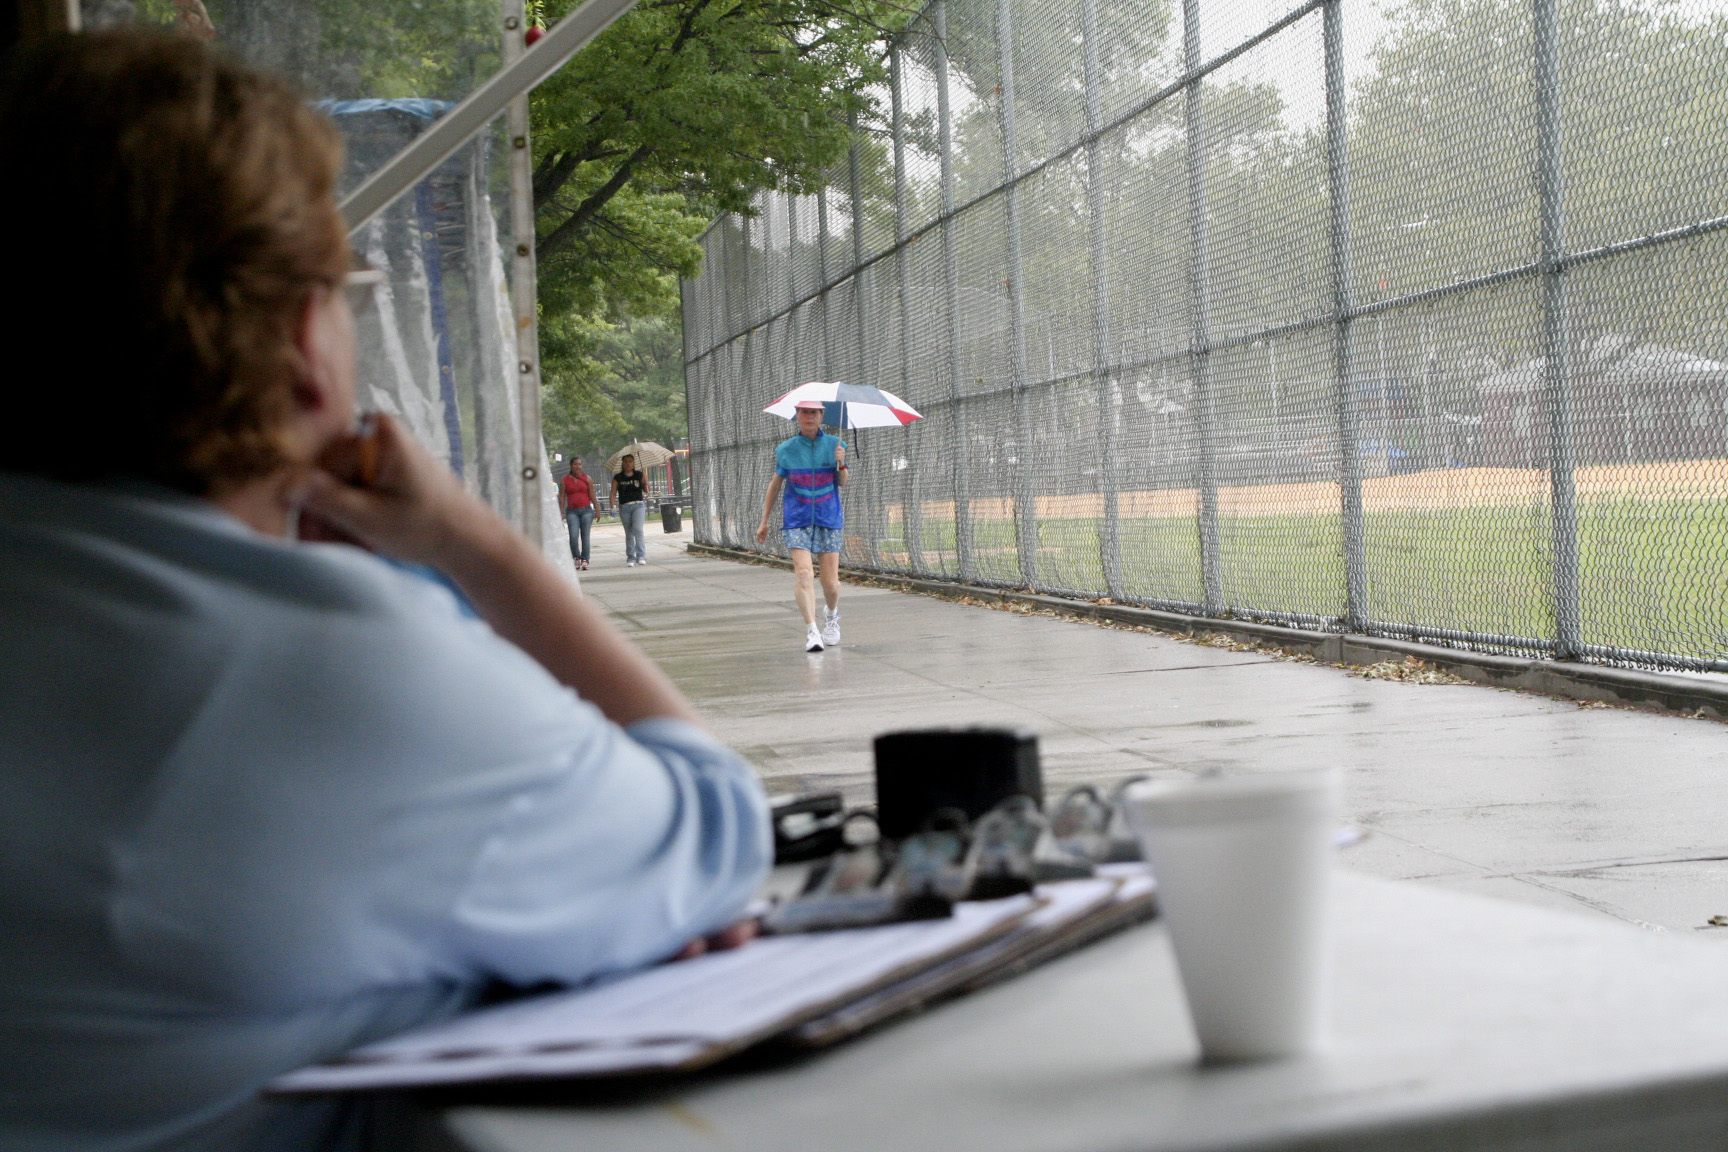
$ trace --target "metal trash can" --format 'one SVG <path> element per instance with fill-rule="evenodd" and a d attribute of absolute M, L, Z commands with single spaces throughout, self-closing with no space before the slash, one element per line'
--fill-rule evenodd
<path fill-rule="evenodd" d="M 681 531 L 681 513 L 679 505 L 669 501 L 662 504 L 660 510 L 664 534 L 677 533 Z"/>

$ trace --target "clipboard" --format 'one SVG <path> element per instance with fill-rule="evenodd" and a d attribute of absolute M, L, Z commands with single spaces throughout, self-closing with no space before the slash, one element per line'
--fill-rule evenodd
<path fill-rule="evenodd" d="M 451 1085 L 613 1077 L 694 1071 L 767 1041 L 795 1048 L 821 1048 L 916 1009 L 1008 977 L 1154 914 L 1153 884 L 1142 865 L 1104 869 L 1117 874 L 1042 886 L 1035 894 L 957 904 L 953 918 L 758 939 L 741 948 L 627 973 L 586 986 L 499 1004 L 415 1029 L 277 1078 L 265 1090 L 274 1096 Z"/>
<path fill-rule="evenodd" d="M 273 1080 L 265 1090 L 282 1095 L 576 1077 L 606 1077 L 698 1069 L 921 971 L 977 949 L 1012 931 L 1046 900 L 1028 896 L 959 905 L 952 918 L 838 931 L 760 938 L 743 947 L 636 971 L 576 989 L 527 997 L 412 1030 Z"/>

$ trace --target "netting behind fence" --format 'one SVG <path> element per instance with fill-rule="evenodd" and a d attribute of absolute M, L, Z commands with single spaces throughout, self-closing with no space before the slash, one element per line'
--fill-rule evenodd
<path fill-rule="evenodd" d="M 819 196 L 763 195 L 753 216 L 721 218 L 707 234 L 704 273 L 683 288 L 697 539 L 752 549 L 777 441 L 792 429 L 760 409 L 803 380 L 845 380 L 893 390 L 925 416 L 909 428 L 853 430 L 845 561 L 868 569 L 1523 653 L 1670 668 L 1728 670 L 1728 81 L 1728 18 L 1717 0 L 1656 6 L 1639 0 L 1434 0 L 1385 17 L 1363 0 L 937 0 L 893 47 L 892 85 Z"/>

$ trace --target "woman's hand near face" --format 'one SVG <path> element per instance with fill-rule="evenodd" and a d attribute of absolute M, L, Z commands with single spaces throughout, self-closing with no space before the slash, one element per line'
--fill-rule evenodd
<path fill-rule="evenodd" d="M 476 544 L 475 535 L 486 536 L 508 527 L 484 504 L 465 490 L 455 476 L 388 415 L 372 414 L 363 433 L 345 436 L 333 443 L 297 485 L 304 515 L 309 515 L 371 549 L 404 560 L 446 568 L 460 561 L 457 553 Z"/>

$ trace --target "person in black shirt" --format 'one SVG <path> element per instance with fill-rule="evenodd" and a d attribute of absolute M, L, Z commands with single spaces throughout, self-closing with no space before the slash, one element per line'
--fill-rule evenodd
<path fill-rule="evenodd" d="M 621 470 L 613 476 L 611 488 L 611 498 L 625 531 L 627 566 L 645 565 L 644 522 L 648 485 L 646 475 L 636 468 L 634 454 L 625 454 L 620 461 Z"/>

